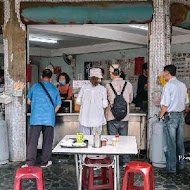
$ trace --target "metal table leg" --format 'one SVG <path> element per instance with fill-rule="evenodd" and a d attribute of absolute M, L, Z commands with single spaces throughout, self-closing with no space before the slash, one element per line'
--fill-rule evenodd
<path fill-rule="evenodd" d="M 117 182 L 118 190 L 120 190 L 120 175 L 119 162 L 119 155 L 116 155 L 116 159 L 117 169 Z"/>
<path fill-rule="evenodd" d="M 118 156 L 114 155 L 114 190 L 117 190 L 117 157 Z"/>
<path fill-rule="evenodd" d="M 77 185 L 79 187 L 79 182 L 80 184 L 79 179 L 79 167 L 78 160 L 78 156 L 79 155 L 75 154 L 75 159 L 76 171 Z M 79 189 L 79 190 L 80 190 L 81 189 Z"/>
<path fill-rule="evenodd" d="M 83 167 L 82 164 L 83 160 L 82 159 L 82 155 L 79 155 L 79 185 L 78 189 L 81 190 L 82 188 L 82 171 Z"/>
<path fill-rule="evenodd" d="M 80 157 L 80 156 L 79 154 L 79 159 L 78 160 L 78 155 L 76 154 L 75 153 L 75 158 L 76 172 L 76 176 L 77 180 L 78 190 L 81 190 L 82 188 L 82 161 Z"/>

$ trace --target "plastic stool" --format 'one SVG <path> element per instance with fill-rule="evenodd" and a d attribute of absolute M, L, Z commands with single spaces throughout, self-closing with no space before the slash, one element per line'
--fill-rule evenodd
<path fill-rule="evenodd" d="M 153 169 L 151 164 L 144 162 L 131 162 L 126 165 L 126 166 L 123 178 L 122 186 L 122 190 L 144 189 L 145 190 L 155 190 L 154 173 Z M 144 182 L 144 186 L 139 186 L 141 187 L 135 186 L 134 185 L 134 173 L 139 173 L 143 175 Z"/>
<path fill-rule="evenodd" d="M 114 180 L 112 168 L 111 165 L 109 168 L 103 167 L 101 169 L 101 175 L 99 176 L 94 176 L 94 167 L 92 167 L 84 166 L 83 171 L 82 184 L 84 185 L 81 185 L 89 190 L 93 190 L 108 189 L 114 190 Z M 85 164 L 111 164 L 111 159 L 108 157 L 106 157 L 102 159 L 93 159 L 86 157 L 85 160 Z M 99 184 L 95 185 L 94 182 L 96 180 L 102 180 L 102 183 L 104 184 Z M 109 176 L 106 175 L 107 170 L 108 170 Z"/>
<path fill-rule="evenodd" d="M 36 179 L 37 185 L 37 189 L 40 190 L 45 190 L 45 188 L 43 176 L 43 171 L 40 167 L 30 166 L 29 167 L 21 168 L 17 169 L 16 173 L 14 186 L 14 190 L 22 190 L 22 180 L 25 179 Z"/>

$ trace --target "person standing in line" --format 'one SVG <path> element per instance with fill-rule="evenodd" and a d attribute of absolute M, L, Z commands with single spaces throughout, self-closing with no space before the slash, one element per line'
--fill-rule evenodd
<path fill-rule="evenodd" d="M 130 82 L 124 80 L 120 77 L 121 71 L 119 64 L 114 64 L 110 67 L 109 72 L 110 70 L 110 76 L 112 80 L 112 82 L 111 83 L 106 85 L 106 87 L 108 95 L 108 101 L 109 103 L 107 108 L 106 111 L 107 127 L 109 136 L 110 135 L 116 135 L 127 136 L 128 134 L 128 130 L 129 110 L 129 104 L 132 102 L 133 98 L 133 88 Z M 121 95 L 121 94 L 123 90 L 123 97 L 125 101 L 126 105 L 125 110 L 126 108 L 126 115 L 120 120 L 116 119 L 113 114 L 112 112 L 112 108 L 114 104 L 114 101 L 116 97 L 116 94 L 113 92 L 116 91 L 117 95 Z M 124 155 L 122 160 L 124 165 L 126 163 L 130 160 L 129 159 L 128 156 Z"/>
<path fill-rule="evenodd" d="M 40 162 L 41 167 L 47 167 L 53 164 L 51 160 L 50 162 L 50 158 L 52 153 L 52 147 L 54 134 L 55 118 L 55 114 L 59 109 L 61 105 L 61 99 L 60 94 L 57 88 L 51 83 L 52 75 L 52 71 L 49 69 L 45 69 L 42 73 L 42 82 L 34 84 L 30 90 L 27 97 L 27 104 L 32 106 L 31 107 L 30 125 L 27 146 L 26 164 L 21 167 L 26 167 L 35 165 L 37 153 L 37 149 L 38 141 L 41 131 L 43 135 L 42 155 L 41 158 L 41 164 Z"/>
<path fill-rule="evenodd" d="M 102 77 L 102 72 L 100 68 L 93 68 L 91 69 L 90 70 L 90 84 L 84 85 L 81 89 L 78 95 L 76 102 L 79 105 L 81 105 L 79 117 L 79 124 L 80 122 L 79 130 L 80 132 L 85 134 L 86 135 L 91 135 L 93 131 L 93 130 L 97 130 L 101 133 L 102 129 L 102 125 L 106 125 L 106 121 L 104 113 L 104 107 L 105 109 L 108 105 L 106 88 L 101 85 L 100 85 Z"/>
<path fill-rule="evenodd" d="M 143 102 L 147 102 L 148 100 L 148 68 L 147 63 L 144 63 L 142 66 L 143 74 L 139 76 L 138 81 L 137 89 L 137 93 L 135 103 L 136 101 L 136 106 L 141 108 L 142 109 L 148 110 L 146 109 L 148 108 L 144 108 L 143 103 Z"/>
<path fill-rule="evenodd" d="M 184 146 L 184 135 L 183 131 L 184 123 L 183 112 L 188 104 L 187 88 L 186 88 L 185 84 L 181 82 L 175 77 L 176 75 L 176 67 L 173 65 L 167 65 L 166 67 L 165 65 L 163 72 L 163 76 L 166 81 L 168 81 L 165 85 L 163 89 L 161 101 L 161 105 L 160 118 L 164 120 L 164 130 L 166 134 L 167 149 L 165 153 L 166 159 L 166 170 L 161 170 L 160 173 L 175 174 L 177 170 L 182 170 L 185 166 L 185 162 L 183 158 L 185 153 Z"/>
<path fill-rule="evenodd" d="M 101 85 L 101 79 L 103 78 L 103 74 L 101 69 L 99 68 L 91 68 L 90 71 L 89 80 L 90 78 L 90 84 L 83 85 L 77 97 L 76 104 L 80 105 L 79 124 L 79 132 L 84 134 L 85 135 L 101 134 L 102 132 L 102 126 L 106 124 L 105 113 L 104 115 L 104 110 L 108 105 L 107 94 L 106 89 L 105 87 Z M 97 155 L 83 155 L 83 159 L 87 158 L 86 157 L 86 156 L 90 158 L 96 158 Z M 103 155 L 98 155 L 98 159 L 106 157 Z"/>

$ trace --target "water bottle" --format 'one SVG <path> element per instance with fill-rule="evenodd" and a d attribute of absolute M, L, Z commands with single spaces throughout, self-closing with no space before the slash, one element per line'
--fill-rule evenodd
<path fill-rule="evenodd" d="M 96 148 L 100 148 L 101 146 L 101 128 L 99 127 L 94 127 L 92 131 L 93 137 L 93 147 Z"/>

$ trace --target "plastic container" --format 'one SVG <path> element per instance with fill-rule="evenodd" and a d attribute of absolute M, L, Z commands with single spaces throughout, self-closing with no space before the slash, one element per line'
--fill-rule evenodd
<path fill-rule="evenodd" d="M 4 113 L 0 112 L 0 138 L 1 136 L 0 141 L 0 146 L 1 144 L 0 153 L 0 164 L 5 164 L 9 162 L 9 154 L 8 139 L 8 135 L 7 124 L 5 120 L 4 119 L 3 114 Z"/>
<path fill-rule="evenodd" d="M 116 146 L 117 144 L 117 140 L 114 136 L 114 138 L 112 138 L 112 146 Z"/>
<path fill-rule="evenodd" d="M 152 135 L 151 140 L 151 150 L 150 158 L 152 162 L 152 165 L 159 168 L 163 168 L 166 167 L 166 163 L 165 152 L 167 148 L 166 142 L 166 138 L 165 134 L 163 130 L 164 125 L 162 120 L 156 119 L 153 123 Z"/>
<path fill-rule="evenodd" d="M 23 90 L 15 90 L 14 88 L 13 92 L 13 96 L 17 97 L 21 97 L 23 93 Z"/>

